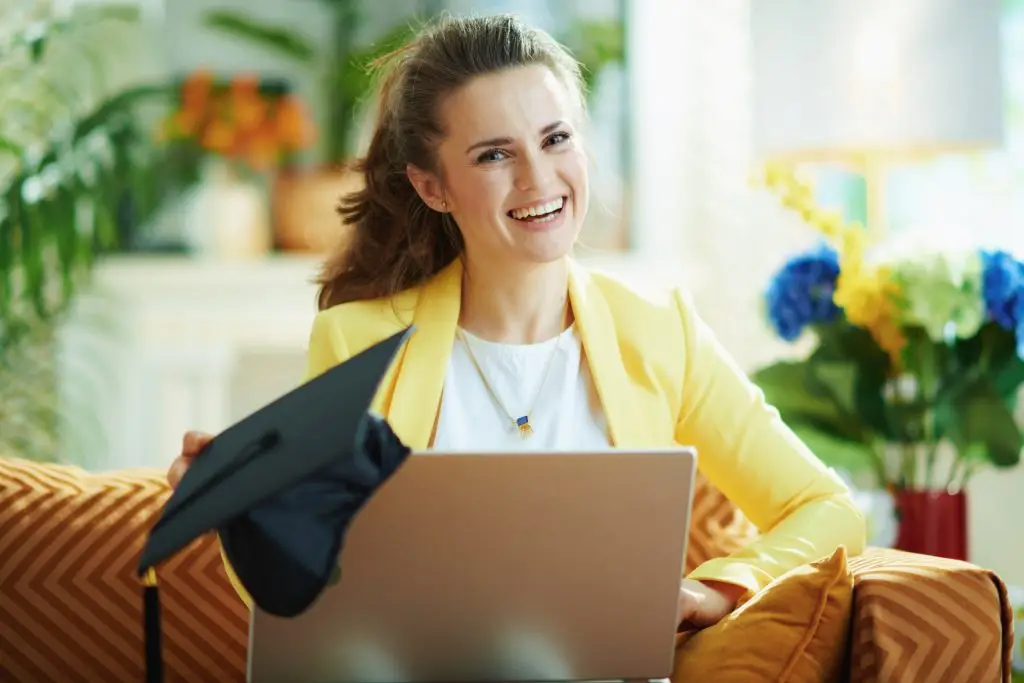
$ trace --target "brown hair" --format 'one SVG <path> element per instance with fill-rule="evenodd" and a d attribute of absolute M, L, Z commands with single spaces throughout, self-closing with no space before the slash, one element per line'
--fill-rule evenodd
<path fill-rule="evenodd" d="M 344 198 L 338 210 L 349 230 L 335 252 L 329 256 L 317 280 L 320 310 L 348 301 L 388 297 L 428 280 L 459 256 L 463 248 L 462 237 L 447 214 L 434 211 L 423 202 L 406 175 L 407 164 L 439 174 L 434 148 L 444 134 L 438 115 L 441 99 L 475 77 L 511 68 L 540 64 L 548 67 L 576 93 L 582 114 L 585 94 L 579 65 L 570 53 L 545 32 L 525 25 L 512 15 L 461 18 L 444 17 L 418 34 L 417 39 L 378 62 L 382 70 L 380 109 L 366 156 L 355 166 L 363 175 L 363 189 Z"/>

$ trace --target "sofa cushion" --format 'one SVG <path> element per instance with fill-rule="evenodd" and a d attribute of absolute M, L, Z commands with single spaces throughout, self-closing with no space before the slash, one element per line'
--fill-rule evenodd
<path fill-rule="evenodd" d="M 0 626 L 0 680 L 71 683 L 76 681 L 133 682 L 143 681 L 142 588 L 136 577 L 137 562 L 147 533 L 169 494 L 163 472 L 136 470 L 94 475 L 79 468 L 0 458 Z M 248 614 L 226 579 L 215 537 L 207 534 L 159 568 L 166 681 L 234 681 L 244 674 Z"/>
<path fill-rule="evenodd" d="M 926 683 L 997 683 L 1009 681 L 1012 653 L 1013 628 L 1011 607 L 1006 585 L 993 571 L 962 561 L 889 549 L 870 548 L 849 562 L 854 579 L 854 602 L 849 683 L 871 683 L 875 681 Z"/>
<path fill-rule="evenodd" d="M 673 683 L 711 681 L 718 683 L 831 683 L 841 678 L 846 647 L 852 601 L 853 581 L 848 567 L 845 548 L 841 547 L 827 558 L 795 568 L 778 578 L 716 625 L 700 631 L 680 634 L 677 639 Z"/>

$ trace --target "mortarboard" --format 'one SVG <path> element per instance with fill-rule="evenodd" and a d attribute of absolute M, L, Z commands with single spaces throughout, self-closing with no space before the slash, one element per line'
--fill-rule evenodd
<path fill-rule="evenodd" d="M 231 567 L 256 606 L 278 616 L 294 616 L 306 610 L 333 578 L 347 528 L 357 512 L 402 463 L 410 452 L 382 418 L 370 412 L 371 401 L 398 350 L 414 328 L 410 326 L 312 379 L 216 435 L 192 463 L 149 533 L 137 570 L 143 580 L 146 677 L 149 683 L 160 683 L 163 679 L 159 600 L 155 567 L 207 532 L 216 531 Z"/>

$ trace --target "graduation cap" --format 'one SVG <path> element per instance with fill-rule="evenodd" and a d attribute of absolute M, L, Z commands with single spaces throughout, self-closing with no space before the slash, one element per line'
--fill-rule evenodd
<path fill-rule="evenodd" d="M 370 412 L 371 400 L 400 347 L 414 329 L 412 325 L 303 384 L 215 436 L 192 463 L 148 535 L 137 570 L 143 580 L 146 677 L 149 683 L 161 683 L 163 676 L 159 599 L 155 567 L 207 532 L 217 531 L 227 560 L 256 607 L 278 616 L 295 616 L 305 611 L 334 577 L 344 536 L 355 515 L 405 460 L 410 452 L 382 418 Z"/>

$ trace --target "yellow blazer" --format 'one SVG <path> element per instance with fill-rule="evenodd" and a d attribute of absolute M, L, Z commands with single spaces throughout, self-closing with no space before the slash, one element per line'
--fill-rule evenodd
<path fill-rule="evenodd" d="M 680 290 L 672 291 L 663 303 L 649 300 L 609 277 L 570 262 L 569 300 L 615 447 L 654 448 L 682 444 L 696 447 L 699 470 L 761 530 L 762 535 L 747 547 L 727 557 L 708 561 L 691 572 L 689 578 L 718 580 L 745 587 L 750 595 L 793 567 L 830 554 L 840 544 L 852 555 L 860 553 L 865 545 L 865 522 L 844 484 L 785 426 L 776 410 L 765 403 L 762 394 L 721 347 Z M 417 327 L 382 382 L 371 407 L 385 417 L 400 438 L 415 451 L 429 448 L 460 311 L 462 267 L 458 260 L 427 283 L 386 300 L 349 302 L 318 312 L 311 329 L 306 380 L 414 323 Z"/>

